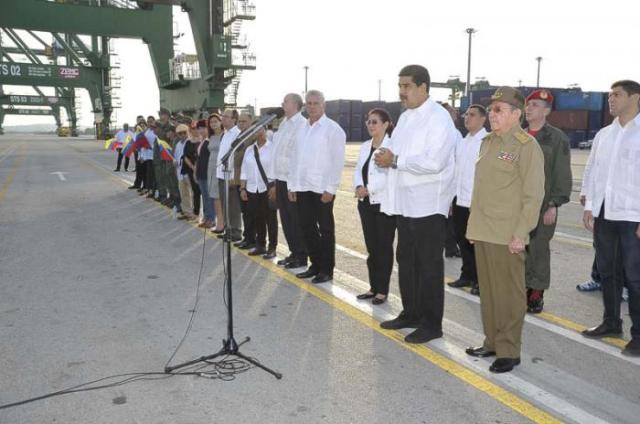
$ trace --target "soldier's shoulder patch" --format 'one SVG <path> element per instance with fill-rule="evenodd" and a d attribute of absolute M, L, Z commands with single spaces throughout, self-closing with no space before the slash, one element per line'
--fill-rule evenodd
<path fill-rule="evenodd" d="M 525 144 L 530 142 L 535 139 L 527 133 L 524 130 L 520 129 L 514 133 L 514 137 L 522 144 Z"/>

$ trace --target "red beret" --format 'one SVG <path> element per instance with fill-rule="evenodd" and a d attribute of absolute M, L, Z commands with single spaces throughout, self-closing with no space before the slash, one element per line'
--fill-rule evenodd
<path fill-rule="evenodd" d="M 546 102 L 550 105 L 552 105 L 554 100 L 554 97 L 548 90 L 540 89 L 532 92 L 526 99 L 526 101 L 538 99 Z"/>

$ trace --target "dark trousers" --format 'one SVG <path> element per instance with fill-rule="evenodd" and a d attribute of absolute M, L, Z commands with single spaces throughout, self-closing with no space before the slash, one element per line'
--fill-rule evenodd
<path fill-rule="evenodd" d="M 218 179 L 220 198 L 225 218 L 229 223 L 233 237 L 236 238 L 240 237 L 242 233 L 241 225 L 241 212 L 239 191 L 237 186 L 230 185 L 228 191 L 228 197 L 229 201 L 228 214 L 226 209 L 225 202 L 226 200 L 224 195 L 225 189 L 225 181 L 221 179 Z"/>
<path fill-rule="evenodd" d="M 393 267 L 394 259 L 394 252 L 393 243 L 395 238 L 396 226 L 396 217 L 387 215 L 380 211 L 380 205 L 371 205 L 367 199 L 358 202 L 358 211 L 360 216 L 366 248 L 368 253 L 367 263 L 370 286 L 370 291 L 377 294 L 387 295 L 389 290 L 390 279 Z"/>
<path fill-rule="evenodd" d="M 145 189 L 154 191 L 156 188 L 155 180 L 155 176 L 153 164 L 153 160 L 145 160 L 143 164 L 144 170 L 144 183 Z"/>
<path fill-rule="evenodd" d="M 611 325 L 621 325 L 620 311 L 621 297 L 625 278 L 629 296 L 629 312 L 632 322 L 631 333 L 632 339 L 640 341 L 640 239 L 636 234 L 639 223 L 627 221 L 613 221 L 605 219 L 603 207 L 599 215 L 595 220 L 594 234 L 596 253 L 597 268 L 601 279 L 604 308 L 603 321 Z"/>
<path fill-rule="evenodd" d="M 262 193 L 248 193 L 247 210 L 247 227 L 245 227 L 246 237 L 247 241 L 259 247 L 266 247 L 266 237 L 268 230 L 269 242 L 268 250 L 275 250 L 277 246 L 277 237 L 278 231 L 276 210 L 269 207 L 268 194 L 266 191 Z"/>
<path fill-rule="evenodd" d="M 135 180 L 133 185 L 138 188 L 142 188 L 144 183 L 144 168 L 143 163 L 138 157 L 137 152 L 135 152 L 135 161 L 136 165 L 135 170 Z"/>
<path fill-rule="evenodd" d="M 445 243 L 445 252 L 449 255 L 455 254 L 458 250 L 458 246 L 457 241 L 454 220 L 450 217 L 446 218 Z"/>
<path fill-rule="evenodd" d="M 299 218 L 296 203 L 288 201 L 288 189 L 286 181 L 276 180 L 276 201 L 285 237 L 292 257 L 298 260 L 307 261 L 307 254 L 305 246 Z"/>
<path fill-rule="evenodd" d="M 334 200 L 328 203 L 321 202 L 321 194 L 310 192 L 297 192 L 297 202 L 299 215 L 304 239 L 311 262 L 311 268 L 319 272 L 332 276 L 335 265 L 335 225 L 333 213 Z"/>
<path fill-rule="evenodd" d="M 471 281 L 477 284 L 477 275 L 476 264 L 473 245 L 466 238 L 467 225 L 470 213 L 470 209 L 466 207 L 457 206 L 454 202 L 452 219 L 454 224 L 457 243 L 460 248 L 462 263 L 460 279 Z"/>
<path fill-rule="evenodd" d="M 122 161 L 123 159 L 122 148 L 117 148 L 119 149 L 116 149 L 118 153 L 117 164 L 116 169 L 119 171 L 121 168 Z M 130 159 L 127 155 L 125 158 L 124 156 L 124 167 L 125 171 L 128 171 Z"/>
<path fill-rule="evenodd" d="M 398 243 L 396 254 L 399 268 L 399 284 L 403 308 L 408 319 L 418 322 L 421 328 L 436 332 L 441 332 L 444 306 L 444 265 L 443 252 L 445 241 L 446 220 L 444 216 L 437 214 L 421 218 L 397 217 Z"/>

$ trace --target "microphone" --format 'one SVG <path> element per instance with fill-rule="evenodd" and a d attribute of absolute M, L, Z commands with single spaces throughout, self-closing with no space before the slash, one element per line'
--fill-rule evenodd
<path fill-rule="evenodd" d="M 235 152 L 239 146 L 258 132 L 261 128 L 265 126 L 276 118 L 276 114 L 268 114 L 254 122 L 250 127 L 241 132 L 233 142 L 228 151 L 220 160 L 220 164 L 227 165 L 230 158 Z"/>

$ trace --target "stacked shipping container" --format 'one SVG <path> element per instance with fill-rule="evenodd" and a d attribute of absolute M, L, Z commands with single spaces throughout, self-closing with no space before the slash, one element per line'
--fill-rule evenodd
<path fill-rule="evenodd" d="M 584 92 L 576 90 L 568 90 L 548 88 L 555 97 L 553 110 L 548 118 L 549 123 L 563 130 L 568 135 L 572 147 L 577 147 L 580 142 L 593 138 L 599 129 L 611 123 L 613 119 L 609 113 L 607 101 L 607 93 L 597 92 Z M 490 103 L 494 89 L 473 91 L 471 99 L 463 98 L 461 102 L 461 110 L 466 110 L 470 102 L 482 104 L 486 106 Z M 531 87 L 520 87 L 521 92 L 526 96 L 537 88 Z"/>

